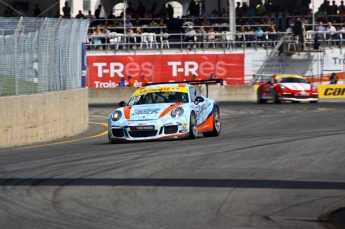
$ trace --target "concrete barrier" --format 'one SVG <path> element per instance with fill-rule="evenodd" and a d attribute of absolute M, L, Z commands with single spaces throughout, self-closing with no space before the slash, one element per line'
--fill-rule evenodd
<path fill-rule="evenodd" d="M 126 101 L 126 103 L 134 92 L 135 92 L 136 88 L 130 87 L 119 87 L 115 88 L 90 88 L 89 91 L 89 104 L 116 104 L 122 101 Z"/>
<path fill-rule="evenodd" d="M 0 148 L 16 146 L 48 141 L 78 134 L 88 129 L 88 89 L 76 89 L 76 90 L 56 92 L 41 94 L 17 96 L 0 97 Z"/>
<path fill-rule="evenodd" d="M 255 86 L 209 86 L 209 97 L 213 99 L 218 102 L 223 101 L 256 101 L 256 93 Z M 130 97 L 134 92 L 137 88 L 94 88 L 89 90 L 89 104 L 116 104 L 121 101 L 128 101 Z M 204 86 L 199 87 L 199 88 L 203 95 L 206 95 L 206 86 L 202 85 Z"/>

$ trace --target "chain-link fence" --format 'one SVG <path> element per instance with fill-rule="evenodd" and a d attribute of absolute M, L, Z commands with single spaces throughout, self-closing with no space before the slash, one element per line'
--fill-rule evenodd
<path fill-rule="evenodd" d="M 86 40 L 89 21 L 80 19 L 29 18 L 0 18 L 0 96 L 40 93 L 73 89 L 81 87 L 82 65 L 82 43 Z"/>

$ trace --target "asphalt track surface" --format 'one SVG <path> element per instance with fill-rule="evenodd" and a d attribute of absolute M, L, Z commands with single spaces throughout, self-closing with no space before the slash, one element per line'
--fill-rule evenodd
<path fill-rule="evenodd" d="M 237 229 L 248 228 L 332 228 L 326 220 L 331 211 L 345 206 L 345 103 L 258 104 L 250 102 L 229 102 L 220 104 L 222 123 L 222 132 L 219 137 L 209 138 L 200 137 L 195 140 L 188 140 L 111 144 L 107 140 L 105 123 L 108 115 L 115 107 L 102 105 L 90 107 L 90 129 L 81 135 L 53 142 L 30 146 L 0 149 L 0 228 L 12 229 L 27 228 L 45 229 L 50 228 L 83 228 L 178 229 L 191 228 L 200 229 L 233 228 Z"/>

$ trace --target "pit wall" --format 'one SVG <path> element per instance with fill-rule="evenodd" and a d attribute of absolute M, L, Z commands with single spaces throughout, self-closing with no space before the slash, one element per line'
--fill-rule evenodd
<path fill-rule="evenodd" d="M 78 134 L 88 129 L 88 122 L 89 118 L 88 107 L 88 89 L 85 88 L 68 91 L 54 92 L 42 94 L 2 97 L 0 97 L 0 148 L 17 146 L 49 141 Z"/>
<path fill-rule="evenodd" d="M 256 86 L 209 86 L 209 90 L 208 97 L 213 99 L 218 102 L 225 101 L 256 101 Z M 123 87 L 117 88 L 89 88 L 89 104 L 112 104 L 117 105 L 118 102 L 123 101 L 127 102 L 136 89 L 137 88 Z M 206 95 L 206 87 L 202 85 L 199 89 L 203 95 Z"/>

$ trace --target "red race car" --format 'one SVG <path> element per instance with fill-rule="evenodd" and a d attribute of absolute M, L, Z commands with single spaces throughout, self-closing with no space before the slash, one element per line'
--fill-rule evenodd
<path fill-rule="evenodd" d="M 260 84 L 257 91 L 257 103 L 265 103 L 269 100 L 273 100 L 274 103 L 279 103 L 282 101 L 289 101 L 296 102 L 307 101 L 311 103 L 318 103 L 318 91 L 317 87 L 309 83 L 305 80 L 303 76 L 295 75 L 284 74 L 280 75 L 272 75 L 269 80 L 265 82 Z"/>

